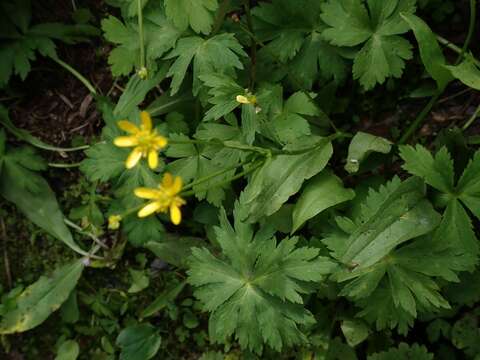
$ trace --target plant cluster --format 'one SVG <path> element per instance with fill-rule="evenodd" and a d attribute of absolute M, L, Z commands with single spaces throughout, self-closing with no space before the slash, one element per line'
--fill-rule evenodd
<path fill-rule="evenodd" d="M 470 0 L 470 25 L 464 44 L 459 47 L 432 31 L 427 21 L 444 23 L 456 6 L 438 6 L 437 0 L 223 0 L 106 0 L 112 11 L 99 22 L 103 39 L 112 47 L 107 60 L 116 83 L 125 85 L 119 98 L 101 94 L 85 76 L 60 59 L 54 42 L 74 44 L 100 35 L 85 13 L 77 13 L 74 25 L 32 22 L 30 0 L 0 3 L 0 86 L 8 91 L 16 75 L 25 81 L 38 54 L 53 60 L 81 81 L 91 92 L 104 125 L 94 143 L 63 149 L 44 143 L 12 122 L 8 107 L 0 106 L 0 195 L 48 235 L 64 243 L 75 254 L 63 260 L 53 272 L 24 287 L 21 283 L 4 293 L 0 307 L 0 335 L 30 332 L 59 310 L 62 322 L 71 327 L 57 341 L 57 360 L 82 358 L 147 360 L 165 353 L 165 337 L 159 319 L 177 320 L 179 310 L 184 324 L 174 332 L 180 344 L 194 328 L 196 344 L 208 347 L 201 359 L 293 357 L 301 359 L 432 359 L 442 353 L 445 359 L 478 357 L 480 329 L 476 304 L 480 297 L 478 284 L 479 245 L 474 226 L 480 218 L 480 151 L 466 141 L 465 133 L 480 112 L 479 107 L 461 129 L 451 129 L 431 143 L 418 144 L 418 130 L 433 106 L 452 83 L 480 91 L 480 63 L 469 49 L 476 23 L 476 0 Z M 405 121 L 387 138 L 356 130 L 351 119 L 356 100 L 377 92 L 394 91 L 406 84 L 409 70 L 424 73 L 414 85 L 431 98 L 426 107 L 410 122 Z M 85 157 L 78 166 L 82 176 L 78 192 L 81 199 L 66 217 L 53 189 L 40 173 L 59 165 L 46 162 L 37 150 L 65 153 L 84 151 Z M 130 288 L 84 290 L 84 285 L 99 272 L 115 273 L 124 270 L 130 279 Z M 148 268 L 148 256 L 157 258 L 171 271 L 159 281 Z M 91 353 L 84 352 L 80 337 L 101 335 L 101 345 Z M 91 327 L 81 321 L 78 302 L 92 314 Z M 422 331 L 425 343 L 410 336 Z M 437 9 L 432 18 L 426 15 L 429 8 Z M 456 55 L 452 61 L 441 46 Z M 93 321 L 103 330 L 93 332 Z M 7 141 L 7 133 L 20 141 Z M 145 296 L 150 288 L 156 298 Z"/>

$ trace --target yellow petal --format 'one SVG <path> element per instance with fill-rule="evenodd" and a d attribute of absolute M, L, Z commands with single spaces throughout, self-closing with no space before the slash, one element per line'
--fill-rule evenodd
<path fill-rule="evenodd" d="M 183 182 L 182 183 L 182 178 L 180 176 L 176 176 L 174 180 L 174 182 L 172 188 L 172 192 L 176 194 L 180 192 L 182 188 Z"/>
<path fill-rule="evenodd" d="M 152 127 L 152 120 L 149 113 L 145 111 L 142 111 L 140 114 L 142 126 L 143 130 L 151 131 Z"/>
<path fill-rule="evenodd" d="M 163 148 L 167 146 L 168 142 L 168 141 L 165 137 L 161 136 L 156 136 L 154 142 L 155 140 L 155 145 L 159 147 L 159 148 Z"/>
<path fill-rule="evenodd" d="M 144 207 L 138 212 L 138 217 L 142 218 L 145 217 L 146 217 L 160 210 L 162 206 L 160 202 L 155 201 L 148 204 Z"/>
<path fill-rule="evenodd" d="M 138 127 L 134 124 L 126 120 L 122 120 L 117 122 L 118 127 L 124 131 L 129 133 L 131 134 L 135 134 L 139 132 L 139 131 Z"/>
<path fill-rule="evenodd" d="M 170 214 L 171 222 L 175 225 L 179 225 L 181 221 L 181 212 L 179 207 L 175 205 L 171 205 L 170 208 Z"/>
<path fill-rule="evenodd" d="M 137 188 L 134 190 L 134 194 L 138 197 L 144 199 L 155 199 L 159 198 L 160 194 L 159 190 L 142 187 L 139 188 Z"/>
<path fill-rule="evenodd" d="M 158 154 L 156 150 L 150 150 L 148 154 L 148 163 L 150 168 L 152 169 L 156 169 L 158 165 Z"/>
<path fill-rule="evenodd" d="M 126 167 L 129 169 L 133 168 L 139 161 L 140 160 L 142 156 L 142 152 L 141 148 L 137 147 L 130 153 L 126 161 Z"/>
<path fill-rule="evenodd" d="M 173 183 L 173 177 L 170 173 L 166 172 L 163 177 L 161 185 L 161 187 L 165 189 L 169 189 L 172 187 Z"/>
<path fill-rule="evenodd" d="M 132 136 L 119 136 L 121 137 L 116 137 L 114 140 L 114 145 L 118 146 L 119 147 L 130 147 L 137 146 L 138 144 L 138 140 L 136 137 Z"/>

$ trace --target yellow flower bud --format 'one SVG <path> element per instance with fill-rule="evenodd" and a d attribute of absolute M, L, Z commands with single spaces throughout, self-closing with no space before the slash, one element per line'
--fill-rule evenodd
<path fill-rule="evenodd" d="M 148 75 L 148 70 L 144 67 L 143 67 L 139 69 L 138 72 L 137 71 L 139 77 L 143 80 L 147 79 Z"/>
<path fill-rule="evenodd" d="M 120 227 L 120 223 L 122 219 L 123 218 L 119 215 L 111 215 L 108 219 L 108 228 L 111 230 L 116 230 Z"/>

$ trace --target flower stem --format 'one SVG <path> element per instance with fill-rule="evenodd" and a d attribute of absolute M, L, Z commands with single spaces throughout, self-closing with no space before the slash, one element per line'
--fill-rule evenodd
<path fill-rule="evenodd" d="M 460 63 L 461 60 L 464 56 L 471 42 L 474 33 L 476 20 L 476 0 L 470 0 L 470 19 L 468 31 L 464 44 L 458 57 L 455 63 L 456 64 Z"/>
<path fill-rule="evenodd" d="M 458 54 L 462 54 L 462 49 L 441 36 L 437 34 L 436 37 L 440 44 L 444 45 L 445 46 Z M 471 54 L 467 53 L 463 53 L 463 57 L 468 59 L 473 62 L 473 63 L 479 67 L 480 67 L 480 61 L 473 57 Z"/>
<path fill-rule="evenodd" d="M 96 96 L 98 94 L 97 93 L 93 85 L 82 75 L 76 70 L 68 64 L 62 60 L 55 56 L 52 56 L 51 59 L 68 71 L 80 81 L 85 85 L 85 86 L 92 94 Z"/>
<path fill-rule="evenodd" d="M 137 0 L 138 22 L 139 31 L 140 51 L 140 69 L 142 69 L 146 67 L 144 39 L 143 17 L 143 15 L 142 0 Z"/>
<path fill-rule="evenodd" d="M 241 178 L 257 169 L 264 164 L 264 160 L 260 161 L 255 165 L 248 169 L 247 169 L 236 175 L 223 181 L 213 184 L 208 188 L 220 187 L 226 184 L 230 183 L 235 180 Z M 181 194 L 182 197 L 186 197 L 194 195 L 196 193 L 192 190 Z"/>
<path fill-rule="evenodd" d="M 221 170 L 201 178 L 185 186 L 182 191 L 188 190 L 200 184 L 208 181 L 214 178 L 236 169 L 240 167 L 248 164 L 252 162 L 252 160 L 248 160 L 227 168 Z"/>
<path fill-rule="evenodd" d="M 211 145 L 209 146 L 221 146 L 242 151 L 247 151 L 256 152 L 262 155 L 267 156 L 270 151 L 269 149 L 238 143 L 231 141 L 214 141 L 191 139 L 186 140 L 169 140 L 169 144 L 179 145 L 186 144 Z"/>
<path fill-rule="evenodd" d="M 57 168 L 73 168 L 78 167 L 82 164 L 80 162 L 78 163 L 67 164 L 65 163 L 48 163 L 49 168 L 50 167 Z"/>

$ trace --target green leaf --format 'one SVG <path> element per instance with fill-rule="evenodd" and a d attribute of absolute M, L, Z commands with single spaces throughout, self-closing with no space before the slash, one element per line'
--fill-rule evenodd
<path fill-rule="evenodd" d="M 445 68 L 446 61 L 435 35 L 424 21 L 412 13 L 410 14 L 402 13 L 401 16 L 408 24 L 413 31 L 419 45 L 421 58 L 427 71 L 430 75 L 437 83 L 438 88 L 443 90 L 452 79 L 452 74 Z"/>
<path fill-rule="evenodd" d="M 279 352 L 285 347 L 305 341 L 305 337 L 299 329 L 298 325 L 314 323 L 314 318 L 303 306 L 302 295 L 312 291 L 308 283 L 321 281 L 333 268 L 334 264 L 326 258 L 318 256 L 320 250 L 313 248 L 296 246 L 298 239 L 294 238 L 286 239 L 278 243 L 272 236 L 272 230 L 260 230 L 254 235 L 253 227 L 241 221 L 240 213 L 246 211 L 236 202 L 234 214 L 235 228 L 231 226 L 223 209 L 220 215 L 220 226 L 215 228 L 217 239 L 222 249 L 222 258 L 215 257 L 206 248 L 194 249 L 190 262 L 189 283 L 196 287 L 195 295 L 201 302 L 204 310 L 210 311 L 209 330 L 211 341 L 224 342 L 234 333 L 242 348 L 261 353 L 264 343 Z"/>
<path fill-rule="evenodd" d="M 480 71 L 476 65 L 468 58 L 458 65 L 452 66 L 444 66 L 450 71 L 454 78 L 456 78 L 469 87 L 480 91 Z"/>
<path fill-rule="evenodd" d="M 168 64 L 164 64 L 156 74 L 145 80 L 136 75 L 132 76 L 127 84 L 125 89 L 118 101 L 113 112 L 116 118 L 128 117 L 136 108 L 139 104 L 143 102 L 148 92 L 162 81 L 165 77 L 168 70 Z"/>
<path fill-rule="evenodd" d="M 469 163 L 457 184 L 457 191 L 460 195 L 459 194 L 459 198 L 469 209 L 476 217 L 480 219 L 480 181 L 479 177 L 480 169 L 480 151 L 477 151 L 474 155 L 473 159 Z"/>
<path fill-rule="evenodd" d="M 76 243 L 64 222 L 64 216 L 61 211 L 54 193 L 46 181 L 32 170 L 41 170 L 44 166 L 44 161 L 40 158 L 28 148 L 22 148 L 9 151 L 3 158 L 3 164 L 2 171 L 0 175 L 0 194 L 7 200 L 15 204 L 27 217 L 31 221 L 54 237 L 58 239 L 75 251 L 81 254 L 87 254 Z"/>
<path fill-rule="evenodd" d="M 109 55 L 108 62 L 111 66 L 113 76 L 129 75 L 133 69 L 140 67 L 140 47 L 139 38 L 136 20 L 126 20 L 125 24 L 115 17 L 110 15 L 108 18 L 102 20 L 102 28 L 106 40 L 116 45 Z M 144 17 L 145 51 L 148 71 L 151 72 L 156 70 L 156 60 L 161 58 L 166 52 L 175 47 L 177 41 L 182 34 L 165 16 L 161 7 L 152 7 L 150 11 L 145 11 Z"/>
<path fill-rule="evenodd" d="M 17 305 L 16 309 L 7 313 L 3 318 L 0 324 L 0 334 L 9 334 L 27 331 L 39 325 L 49 317 L 51 313 L 57 310 L 68 297 L 71 292 L 75 287 L 82 273 L 84 266 L 84 260 L 80 259 L 72 262 L 54 271 L 50 278 L 42 276 L 38 280 L 23 291 L 21 295 L 17 298 Z"/>
<path fill-rule="evenodd" d="M 98 35 L 98 30 L 94 27 L 86 24 L 68 25 L 57 23 L 45 23 L 31 26 L 30 22 L 31 18 L 31 6 L 29 1 L 12 2 L 11 1 L 2 3 L 2 36 L 6 37 L 8 41 L 3 41 L 0 53 L 0 87 L 4 87 L 8 82 L 13 73 L 20 76 L 23 81 L 31 70 L 31 61 L 35 60 L 37 53 L 54 58 L 57 56 L 53 40 L 58 40 L 70 44 L 76 43 L 88 40 L 88 37 Z"/>
<path fill-rule="evenodd" d="M 398 348 L 392 348 L 387 351 L 385 351 L 368 356 L 368 360 L 434 360 L 433 354 L 429 353 L 427 349 L 423 346 L 418 345 L 416 343 L 410 346 L 405 343 L 400 343 Z"/>
<path fill-rule="evenodd" d="M 211 89 L 207 93 L 211 96 L 208 100 L 208 102 L 215 105 L 207 111 L 204 118 L 204 121 L 215 120 L 215 121 L 230 113 L 241 104 L 236 101 L 236 95 L 242 95 L 246 92 L 241 86 L 237 84 L 235 80 L 228 76 L 223 74 L 212 73 L 199 76 L 206 86 Z"/>
<path fill-rule="evenodd" d="M 439 190 L 447 194 L 453 192 L 454 188 L 454 171 L 453 162 L 447 149 L 444 147 L 433 157 L 431 153 L 426 148 L 421 145 L 417 145 L 415 148 L 411 146 L 400 146 L 400 155 L 405 162 L 405 163 L 402 167 L 411 174 L 418 176 L 424 179 L 426 183 Z"/>
<path fill-rule="evenodd" d="M 236 165 L 240 160 L 242 152 L 235 149 L 227 149 L 220 146 L 213 146 L 203 147 L 191 144 L 171 144 L 166 152 L 167 156 L 181 159 L 168 163 L 167 170 L 176 175 L 181 176 L 185 183 L 205 177 Z M 235 170 L 226 172 L 212 179 L 193 186 L 193 190 L 197 199 L 201 200 L 206 199 L 210 203 L 216 206 L 220 207 L 225 195 L 225 189 L 230 185 L 226 184 L 219 186 L 218 184 L 234 175 Z M 220 140 L 220 142 L 241 139 L 240 128 L 221 124 L 205 123 L 197 130 L 196 137 L 200 140 Z M 170 135 L 171 140 L 188 140 L 187 136 L 181 135 Z"/>
<path fill-rule="evenodd" d="M 94 145 L 85 151 L 87 158 L 81 162 L 80 169 L 87 177 L 92 182 L 98 181 L 105 182 L 119 177 L 125 170 L 125 162 L 128 156 L 129 152 L 128 150 L 117 147 L 110 141 L 106 142 L 101 142 Z"/>
<path fill-rule="evenodd" d="M 67 340 L 63 342 L 62 343 L 58 349 L 57 354 L 55 358 L 55 360 L 76 360 L 79 355 L 80 351 L 80 349 L 78 343 L 74 340 Z"/>
<path fill-rule="evenodd" d="M 151 251 L 162 260 L 168 263 L 181 268 L 187 268 L 187 264 L 188 258 L 191 254 L 193 248 L 196 247 L 206 245 L 200 238 L 188 237 L 175 237 L 171 236 L 159 241 L 150 241 L 143 246 Z"/>
<path fill-rule="evenodd" d="M 138 324 L 140 325 L 131 326 L 126 328 L 121 331 L 117 338 L 116 343 L 121 349 L 119 360 L 148 360 L 154 357 L 160 348 L 161 342 L 161 338 L 154 327 L 149 324 Z"/>
<path fill-rule="evenodd" d="M 388 254 L 397 246 L 411 239 L 431 232 L 440 222 L 440 216 L 433 208 L 429 202 L 424 199 L 425 187 L 419 178 L 410 178 L 402 183 L 396 178 L 376 193 L 371 191 L 366 201 L 358 227 L 349 238 L 343 254 L 340 259 L 341 263 L 353 265 L 359 270 L 374 264 Z"/>
<path fill-rule="evenodd" d="M 182 30 L 186 30 L 190 26 L 195 32 L 207 35 L 210 33 L 214 20 L 214 13 L 218 6 L 218 0 L 164 0 L 165 2 L 166 15 L 170 18 L 177 27 Z"/>
<path fill-rule="evenodd" d="M 161 221 L 157 217 L 153 216 L 146 218 L 139 218 L 136 216 L 132 216 L 124 219 L 122 229 L 127 236 L 129 243 L 134 246 L 144 246 L 150 242 L 154 242 L 163 241 L 165 234 L 165 229 Z"/>
<path fill-rule="evenodd" d="M 465 257 L 463 261 L 464 270 L 473 271 L 478 262 L 479 248 L 478 240 L 475 235 L 472 224 L 467 213 L 461 204 L 458 201 L 454 200 L 448 204 L 443 216 L 442 222 L 437 233 L 442 240 L 447 242 L 456 249 L 457 253 L 461 254 Z"/>
<path fill-rule="evenodd" d="M 176 58 L 171 67 L 167 75 L 172 77 L 171 91 L 172 95 L 177 93 L 185 77 L 189 65 L 193 60 L 193 94 L 197 95 L 201 85 L 200 76 L 205 74 L 214 73 L 231 73 L 236 69 L 243 69 L 243 65 L 240 60 L 239 56 L 247 56 L 242 47 L 233 34 L 224 33 L 205 40 L 199 37 L 187 37 L 179 40 L 176 47 L 167 55 L 166 59 L 171 59 Z"/>
<path fill-rule="evenodd" d="M 372 89 L 375 85 L 384 83 L 387 77 L 400 77 L 403 72 L 405 61 L 412 58 L 411 44 L 398 35 L 408 32 L 408 27 L 399 15 L 402 13 L 407 15 L 415 12 L 415 0 L 390 0 L 378 2 L 372 1 L 365 2 L 368 6 L 368 11 L 363 2 L 359 0 L 331 0 L 321 6 L 323 11 L 321 18 L 329 27 L 323 31 L 322 35 L 334 45 L 341 46 L 353 46 L 362 45 L 354 60 L 353 71 L 354 79 L 359 79 L 363 87 L 367 90 Z"/>
<path fill-rule="evenodd" d="M 148 306 L 141 312 L 141 318 L 146 318 L 152 316 L 156 314 L 163 309 L 170 303 L 174 301 L 182 291 L 186 285 L 186 281 L 184 281 L 179 284 L 175 284 L 171 286 L 164 291 Z"/>
<path fill-rule="evenodd" d="M 130 288 L 128 289 L 128 293 L 136 293 L 140 292 L 149 286 L 150 283 L 149 278 L 147 274 L 144 270 L 140 270 L 128 269 L 129 272 L 131 277 L 132 281 Z"/>
<path fill-rule="evenodd" d="M 451 337 L 452 342 L 455 347 L 464 351 L 468 355 L 472 357 L 477 356 L 480 351 L 480 346 L 479 342 L 480 336 L 480 329 L 478 320 L 478 316 L 474 314 L 468 314 L 463 316 L 460 320 L 456 321 L 452 328 Z"/>
<path fill-rule="evenodd" d="M 323 172 L 311 179 L 307 184 L 295 206 L 292 214 L 293 220 L 293 224 L 292 233 L 299 229 L 306 221 L 319 214 L 323 211 L 340 203 L 353 199 L 355 195 L 353 190 L 344 188 L 342 182 L 339 178 L 329 171 L 323 171 Z"/>
<path fill-rule="evenodd" d="M 370 331 L 368 327 L 364 322 L 357 320 L 344 320 L 341 324 L 341 329 L 349 346 L 354 347 L 361 343 L 369 337 Z"/>
<path fill-rule="evenodd" d="M 70 294 L 66 301 L 62 305 L 60 309 L 62 320 L 66 323 L 72 324 L 76 323 L 79 319 L 80 313 L 77 301 L 77 291 L 74 289 Z"/>
<path fill-rule="evenodd" d="M 253 174 L 248 184 L 241 195 L 241 200 L 242 204 L 248 207 L 247 221 L 251 222 L 255 222 L 262 217 L 271 215 L 280 209 L 281 205 L 287 201 L 289 197 L 299 191 L 304 181 L 309 179 L 319 173 L 325 167 L 333 152 L 331 143 L 326 139 L 315 137 L 311 137 L 302 142 L 302 146 L 297 145 L 286 148 L 289 151 L 300 151 L 300 154 L 290 155 L 276 155 L 266 161 L 264 165 Z"/>
<path fill-rule="evenodd" d="M 344 169 L 350 173 L 356 173 L 359 169 L 361 162 L 365 160 L 372 152 L 376 152 L 386 154 L 388 154 L 391 150 L 392 143 L 386 139 L 366 133 L 362 132 L 356 133 L 351 142 L 348 149 L 348 153 L 347 162 Z"/>
<path fill-rule="evenodd" d="M 266 44 L 259 53 L 261 58 L 264 53 L 266 57 L 274 57 L 277 61 L 288 64 L 288 72 L 294 79 L 295 87 L 301 86 L 310 89 L 319 76 L 328 80 L 332 78 L 338 83 L 344 81 L 347 71 L 346 60 L 341 56 L 338 48 L 329 44 L 320 33 L 325 26 L 320 19 L 320 2 L 313 0 L 301 0 L 294 2 L 286 0 L 275 0 L 271 2 L 261 2 L 252 9 L 254 32 L 260 41 Z"/>

